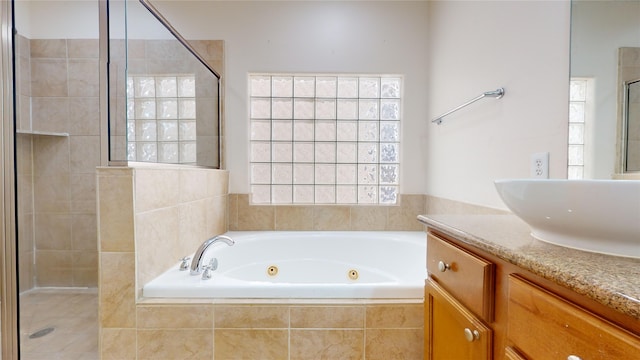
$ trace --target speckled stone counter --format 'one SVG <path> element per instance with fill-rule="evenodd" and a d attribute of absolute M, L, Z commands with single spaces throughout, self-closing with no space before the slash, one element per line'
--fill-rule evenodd
<path fill-rule="evenodd" d="M 640 259 L 628 258 L 598 254 L 566 248 L 546 243 L 533 238 L 528 225 L 514 215 L 419 215 L 418 220 L 430 227 L 513 264 L 621 312 L 640 320 Z"/>

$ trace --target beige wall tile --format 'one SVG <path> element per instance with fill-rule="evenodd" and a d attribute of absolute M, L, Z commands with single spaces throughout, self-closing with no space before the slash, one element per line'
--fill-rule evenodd
<path fill-rule="evenodd" d="M 241 230 L 238 226 L 238 194 L 229 194 L 228 198 L 227 207 L 227 224 L 228 230 Z"/>
<path fill-rule="evenodd" d="M 386 229 L 386 225 L 388 208 L 387 206 L 354 206 L 351 210 L 351 230 L 382 231 Z"/>
<path fill-rule="evenodd" d="M 222 196 L 228 194 L 229 180 L 229 170 L 217 170 L 207 170 L 207 184 L 208 196 Z"/>
<path fill-rule="evenodd" d="M 99 97 L 76 97 L 68 99 L 69 113 L 69 134 L 74 135 L 91 135 L 100 136 Z"/>
<path fill-rule="evenodd" d="M 179 201 L 179 172 L 174 169 L 155 169 L 135 168 L 135 209 L 136 213 L 177 205 Z"/>
<path fill-rule="evenodd" d="M 176 40 L 145 40 L 146 50 L 146 58 L 175 59 L 184 59 L 192 55 L 187 54 L 187 50 Z"/>
<path fill-rule="evenodd" d="M 62 39 L 30 39 L 30 56 L 33 58 L 66 58 L 67 54 L 67 49 L 66 40 Z"/>
<path fill-rule="evenodd" d="M 227 222 L 228 224 L 227 215 L 227 196 L 217 196 L 206 199 L 206 211 L 207 233 L 214 235 L 221 234 L 228 231 Z"/>
<path fill-rule="evenodd" d="M 179 178 L 179 202 L 187 202 L 196 200 L 200 200 L 206 197 L 209 191 L 207 188 L 208 184 L 208 177 L 209 175 L 207 170 L 195 169 L 182 169 L 178 170 Z"/>
<path fill-rule="evenodd" d="M 137 355 L 136 352 L 136 329 L 104 328 L 101 332 L 100 352 L 102 360 L 135 360 Z"/>
<path fill-rule="evenodd" d="M 31 97 L 31 113 L 32 129 L 35 131 L 45 131 L 65 133 L 69 131 L 69 99 L 65 97 L 57 97 L 53 98 L 47 97 Z M 48 141 L 59 141 L 66 140 L 63 138 L 55 138 L 47 138 Z M 43 137 L 40 137 L 36 140 L 42 140 Z"/>
<path fill-rule="evenodd" d="M 222 60 L 224 53 L 224 40 L 188 40 L 189 44 L 193 46 L 196 51 L 203 57 L 208 60 Z M 217 71 L 221 71 L 223 69 L 216 69 Z"/>
<path fill-rule="evenodd" d="M 66 39 L 68 48 L 67 52 L 69 58 L 90 58 L 97 59 L 99 56 L 99 40 L 95 39 Z"/>
<path fill-rule="evenodd" d="M 96 167 L 100 165 L 100 136 L 70 136 L 70 169 L 71 173 L 78 174 L 78 173 L 91 174 L 95 173 Z"/>
<path fill-rule="evenodd" d="M 100 311 L 100 323 L 102 328 L 136 328 L 135 291 L 135 260 L 134 253 L 116 253 L 102 252 L 100 255 L 100 293 L 99 305 Z"/>
<path fill-rule="evenodd" d="M 180 245 L 181 253 L 189 254 L 195 251 L 199 245 L 207 239 L 215 235 L 207 232 L 207 212 L 206 208 L 207 200 L 199 200 L 178 205 L 178 231 L 179 237 L 177 245 Z"/>
<path fill-rule="evenodd" d="M 97 251 L 97 222 L 96 215 L 92 214 L 71 214 L 71 238 L 72 248 L 75 250 L 88 250 Z"/>
<path fill-rule="evenodd" d="M 98 286 L 98 280 L 99 276 L 98 271 L 98 252 L 82 251 L 72 251 L 72 280 L 73 286 L 82 287 L 92 287 L 94 288 Z"/>
<path fill-rule="evenodd" d="M 245 194 L 239 194 L 237 200 L 237 228 L 244 230 L 275 230 L 275 211 L 274 206 L 253 206 L 249 204 L 249 197 Z"/>
<path fill-rule="evenodd" d="M 133 205 L 133 180 L 131 169 L 119 169 L 113 168 L 113 170 L 99 170 L 97 182 L 99 234 L 100 248 L 103 251 L 134 251 L 134 228 Z M 109 173 L 118 174 L 117 176 L 108 176 Z"/>
<path fill-rule="evenodd" d="M 43 97 L 64 97 L 68 96 L 67 63 L 67 59 L 43 59 L 31 58 L 31 92 L 32 96 Z"/>
<path fill-rule="evenodd" d="M 406 231 L 411 230 L 420 231 L 425 227 L 417 220 L 417 216 L 421 214 L 425 214 L 426 205 L 425 204 L 425 195 L 400 195 L 400 204 L 397 206 L 390 206 L 388 209 L 388 213 L 387 230 L 391 230 Z"/>
<path fill-rule="evenodd" d="M 36 250 L 36 286 L 44 287 L 47 286 L 73 286 L 72 275 L 72 256 L 69 251 L 53 250 Z"/>
<path fill-rule="evenodd" d="M 96 191 L 96 179 L 95 172 L 91 174 L 72 174 L 70 177 L 70 199 L 71 213 L 76 214 L 91 214 L 96 215 L 97 208 Z M 97 233 L 97 223 L 93 231 Z"/>
<path fill-rule="evenodd" d="M 138 271 L 137 275 L 139 287 L 143 285 L 168 269 L 172 264 L 177 263 L 180 258 L 196 250 L 194 249 L 186 253 L 184 252 L 180 243 L 179 224 L 179 214 L 178 207 L 174 206 L 137 214 L 135 217 L 135 234 L 136 248 L 138 263 Z"/>
<path fill-rule="evenodd" d="M 205 359 L 209 360 L 213 358 L 213 330 L 197 329 L 189 329 L 171 330 L 168 329 L 164 330 L 138 330 L 137 335 L 137 360 L 148 360 L 169 359 L 173 360 L 188 359 Z"/>
<path fill-rule="evenodd" d="M 279 360 L 288 358 L 288 330 L 246 330 L 224 329 L 216 329 L 214 335 L 214 359 L 235 360 L 257 359 L 264 360 Z"/>
<path fill-rule="evenodd" d="M 291 330 L 290 360 L 338 359 L 364 359 L 364 330 Z M 401 358 L 386 358 L 389 359 L 403 359 Z"/>
<path fill-rule="evenodd" d="M 32 142 L 32 136 L 25 135 L 25 136 L 18 134 L 16 137 L 16 164 L 17 172 L 20 176 L 20 174 L 29 175 L 33 173 L 33 167 L 32 160 L 33 162 Z"/>
<path fill-rule="evenodd" d="M 32 289 L 35 285 L 34 281 L 35 273 L 34 268 L 33 251 L 21 251 L 18 255 L 18 264 L 19 268 L 18 271 L 20 275 L 18 280 L 19 280 L 18 288 L 19 292 L 26 291 Z"/>
<path fill-rule="evenodd" d="M 351 207 L 345 206 L 315 206 L 314 209 L 313 230 L 350 230 L 351 226 Z"/>
<path fill-rule="evenodd" d="M 291 328 L 364 328 L 365 311 L 363 306 L 349 306 L 345 307 L 337 306 L 321 306 L 315 307 L 311 306 L 295 307 L 291 307 Z"/>
<path fill-rule="evenodd" d="M 72 250 L 71 233 L 71 216 L 67 214 L 59 214 L 41 213 L 35 215 L 35 240 L 36 248 L 42 250 Z"/>
<path fill-rule="evenodd" d="M 367 360 L 385 360 L 392 359 L 415 360 L 422 360 L 424 357 L 424 342 L 423 338 L 424 334 L 422 329 L 368 329 L 366 332 L 366 343 L 365 347 Z"/>
<path fill-rule="evenodd" d="M 310 206 L 275 206 L 275 230 L 313 230 L 313 221 L 314 209 Z"/>
<path fill-rule="evenodd" d="M 67 64 L 68 68 L 68 96 L 82 97 L 91 96 L 99 96 L 99 64 L 97 59 L 69 59 Z"/>
<path fill-rule="evenodd" d="M 68 174 L 70 170 L 69 159 L 69 148 L 70 150 L 69 139 L 66 137 L 59 137 L 39 136 L 34 139 L 33 147 L 34 165 L 34 174 L 38 176 L 61 175 Z"/>
<path fill-rule="evenodd" d="M 68 173 L 59 173 L 61 174 L 35 175 L 33 179 L 34 183 L 34 211 L 37 213 L 48 213 L 69 214 L 71 206 L 70 197 L 70 191 L 69 187 L 70 179 Z"/>
<path fill-rule="evenodd" d="M 412 304 L 410 305 L 371 305 L 366 307 L 366 328 L 424 328 L 424 304 Z"/>
<path fill-rule="evenodd" d="M 287 306 L 217 306 L 215 310 L 215 318 L 214 325 L 216 329 L 227 328 L 287 328 L 289 325 L 289 310 Z"/>
<path fill-rule="evenodd" d="M 213 329 L 213 320 L 214 310 L 213 305 L 202 304 L 184 306 L 180 305 L 162 306 L 153 306 L 137 305 L 137 319 L 138 329 L 175 329 L 192 328 Z"/>

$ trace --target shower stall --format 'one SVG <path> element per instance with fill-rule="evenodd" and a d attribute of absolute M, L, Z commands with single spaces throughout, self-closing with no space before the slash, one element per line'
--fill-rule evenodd
<path fill-rule="evenodd" d="M 149 162 L 221 168 L 221 83 L 219 70 L 223 66 L 222 42 L 211 40 L 186 41 L 151 4 L 145 1 L 50 1 L 2 1 L 2 65 L 3 119 L 2 123 L 4 192 L 2 291 L 2 353 L 5 358 L 54 356 L 97 358 L 98 216 L 96 209 L 96 166 L 126 166 L 133 162 Z"/>

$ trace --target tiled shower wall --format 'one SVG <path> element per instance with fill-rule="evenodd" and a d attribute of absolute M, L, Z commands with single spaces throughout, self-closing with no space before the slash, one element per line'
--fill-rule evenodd
<path fill-rule="evenodd" d="M 17 42 L 19 58 L 16 71 L 17 114 L 18 200 L 18 234 L 20 250 L 20 292 L 36 286 L 97 286 L 97 246 L 95 204 L 95 169 L 100 160 L 98 77 L 98 40 L 66 39 L 28 39 L 19 35 Z"/>

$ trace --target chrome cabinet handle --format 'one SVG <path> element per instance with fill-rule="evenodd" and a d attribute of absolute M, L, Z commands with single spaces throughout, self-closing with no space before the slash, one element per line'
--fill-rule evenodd
<path fill-rule="evenodd" d="M 468 342 L 472 342 L 479 339 L 480 338 L 480 334 L 478 330 L 472 330 L 468 328 L 465 328 L 464 331 L 464 335 L 466 339 Z"/>
<path fill-rule="evenodd" d="M 567 358 L 567 360 L 582 360 L 579 356 L 575 355 L 569 355 Z"/>
<path fill-rule="evenodd" d="M 451 266 L 443 261 L 439 261 L 438 264 L 438 268 L 440 272 L 446 272 L 446 271 L 451 269 Z"/>

